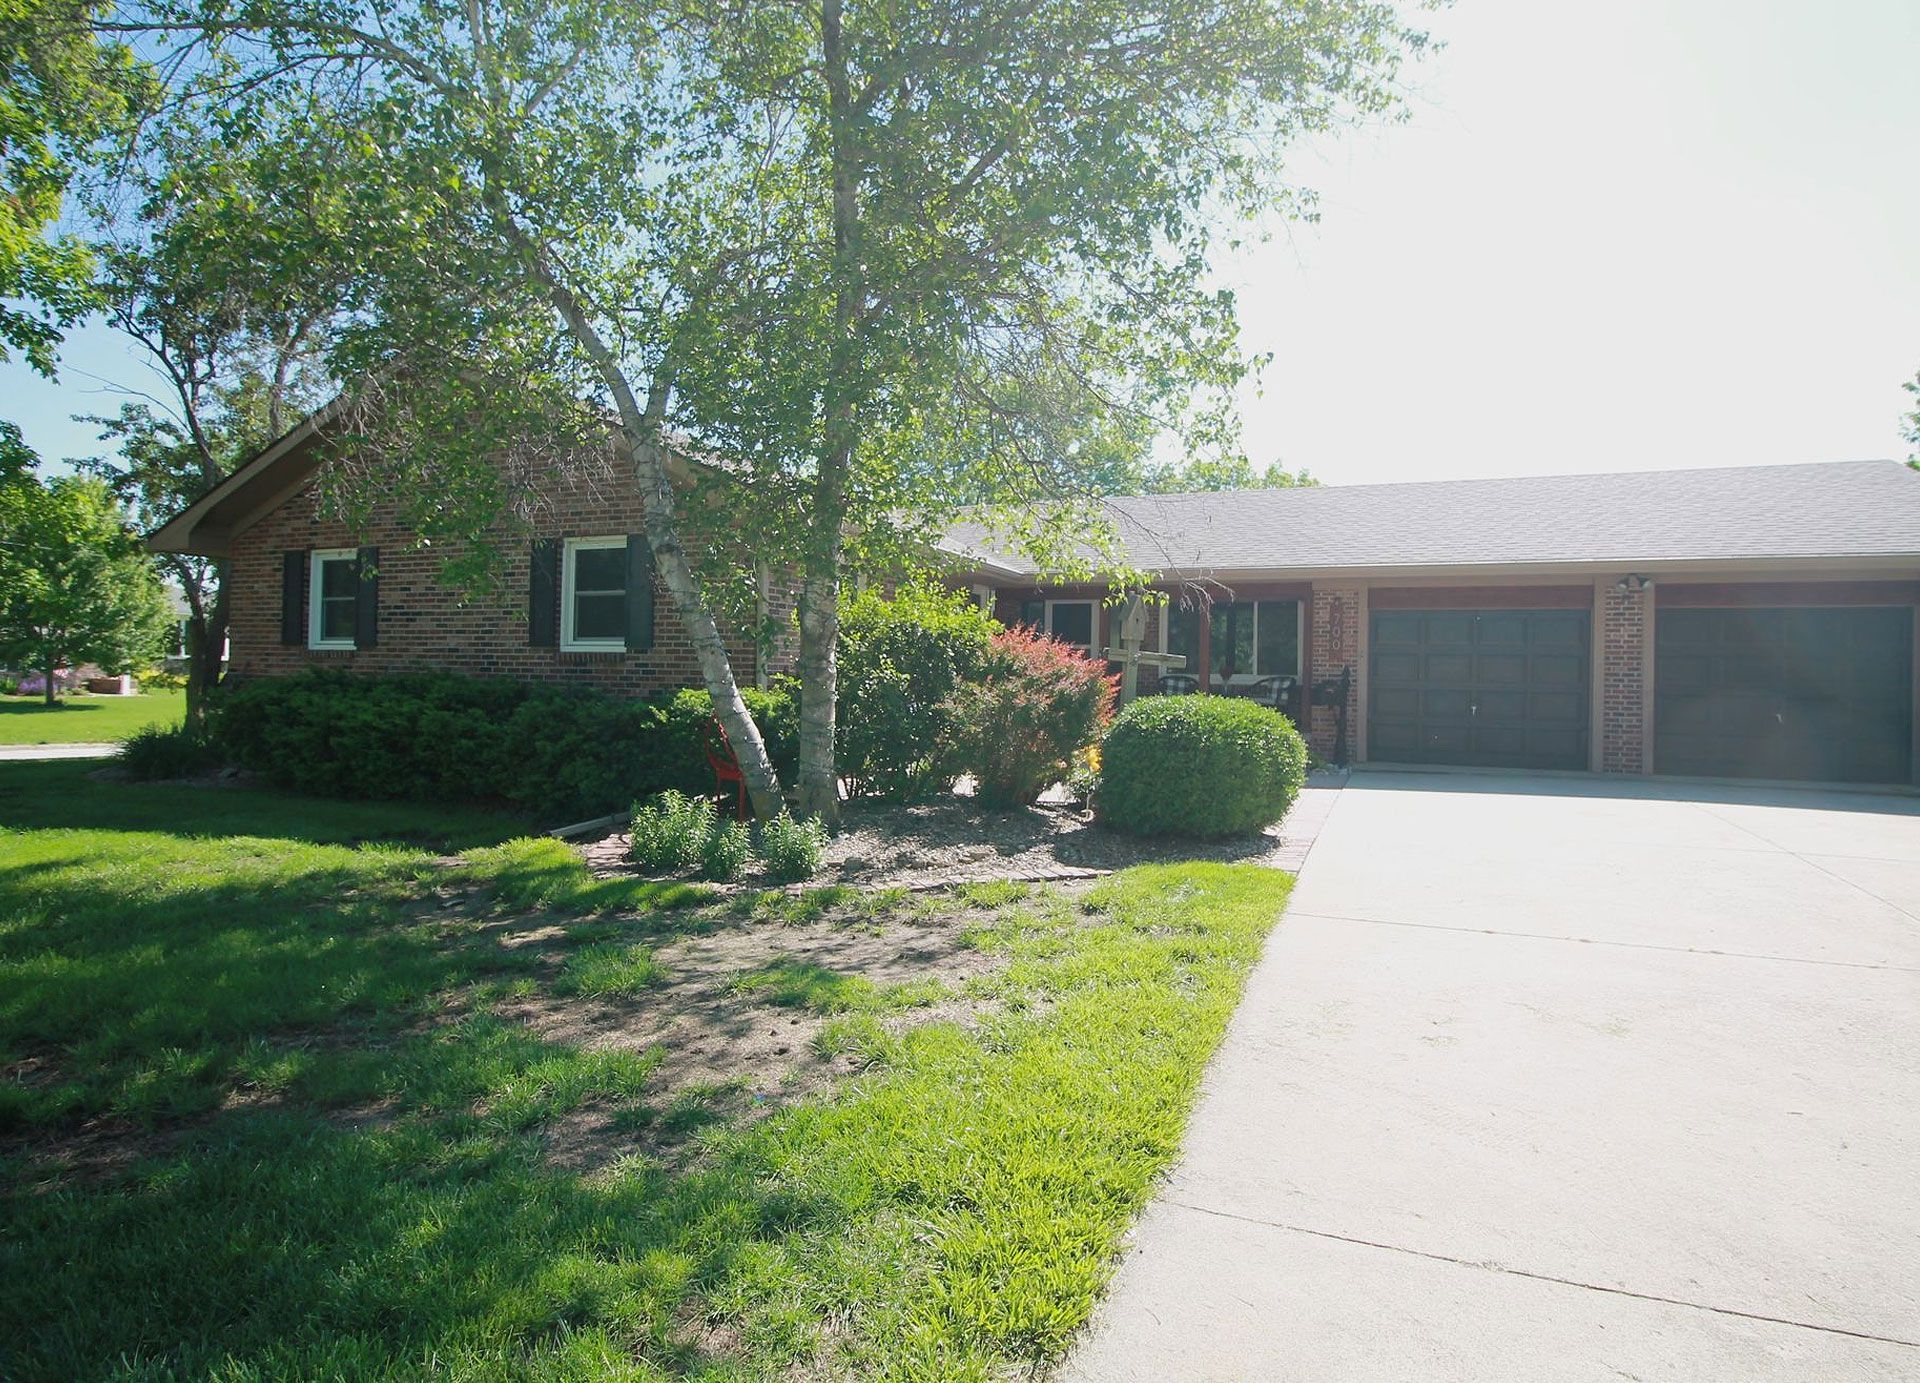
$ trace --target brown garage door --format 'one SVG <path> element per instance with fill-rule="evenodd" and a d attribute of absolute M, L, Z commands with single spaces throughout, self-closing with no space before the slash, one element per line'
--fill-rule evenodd
<path fill-rule="evenodd" d="M 1589 614 L 1585 610 L 1382 610 L 1373 614 L 1370 634 L 1368 756 L 1375 761 L 1520 768 L 1586 769 L 1589 761 Z"/>
<path fill-rule="evenodd" d="M 1908 607 L 1683 609 L 1661 607 L 1655 623 L 1655 771 L 1663 773 L 1855 782 L 1903 782 L 1911 776 L 1912 724 L 1912 612 Z"/>

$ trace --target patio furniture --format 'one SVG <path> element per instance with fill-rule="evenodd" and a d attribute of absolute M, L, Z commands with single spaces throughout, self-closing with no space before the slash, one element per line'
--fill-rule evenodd
<path fill-rule="evenodd" d="M 1158 684 L 1160 695 L 1182 695 L 1196 693 L 1199 689 L 1199 679 L 1195 674 L 1179 672 L 1161 674 Z"/>
<path fill-rule="evenodd" d="M 1291 675 L 1274 675 L 1261 678 L 1250 685 L 1242 694 L 1276 710 L 1286 711 L 1298 686 L 1298 678 Z"/>
<path fill-rule="evenodd" d="M 715 718 L 703 733 L 703 749 L 716 780 L 715 796 L 724 805 L 729 784 L 733 786 L 736 820 L 744 822 L 749 818 L 747 794 L 744 774 L 736 753 L 732 748 L 724 726 Z"/>

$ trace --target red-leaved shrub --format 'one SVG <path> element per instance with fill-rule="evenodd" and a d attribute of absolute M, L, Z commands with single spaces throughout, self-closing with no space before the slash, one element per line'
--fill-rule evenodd
<path fill-rule="evenodd" d="M 992 806 L 1030 804 L 1049 786 L 1065 778 L 1073 753 L 1097 741 L 1112 718 L 1117 681 L 1106 672 L 1105 664 L 1027 628 L 1013 628 L 994 635 L 980 680 L 961 686 L 952 697 L 958 766 L 976 778 L 980 800 Z"/>

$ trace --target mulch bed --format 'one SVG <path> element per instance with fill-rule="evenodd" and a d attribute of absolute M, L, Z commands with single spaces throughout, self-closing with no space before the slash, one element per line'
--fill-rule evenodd
<path fill-rule="evenodd" d="M 1256 835 L 1206 841 L 1139 838 L 1105 830 L 1078 804 L 1047 801 L 1030 808 L 996 811 L 980 808 L 971 797 L 956 795 L 920 804 L 849 802 L 843 808 L 841 829 L 829 843 L 821 872 L 807 886 L 925 889 L 999 880 L 1053 880 L 1091 877 L 1139 863 L 1196 859 L 1263 863 L 1278 867 L 1296 867 L 1288 834 L 1293 818 Z M 591 870 L 605 878 L 639 873 L 627 860 L 629 837 L 623 830 L 582 847 Z M 768 882 L 748 874 L 739 882 L 742 887 L 766 887 Z"/>

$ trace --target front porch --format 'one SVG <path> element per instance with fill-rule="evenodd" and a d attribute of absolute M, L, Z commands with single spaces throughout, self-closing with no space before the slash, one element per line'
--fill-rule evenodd
<path fill-rule="evenodd" d="M 1206 694 L 1248 697 L 1281 711 L 1299 726 L 1317 756 L 1334 763 L 1357 757 L 1359 701 L 1355 593 L 1298 582 L 1237 583 L 1232 589 L 1165 585 L 1151 586 L 1142 649 L 1186 658 L 1181 670 L 1139 669 L 1139 694 Z M 1117 644 L 1122 611 L 1105 604 L 1106 587 L 1085 584 L 981 590 L 997 620 L 1031 626 L 1096 657 Z"/>

